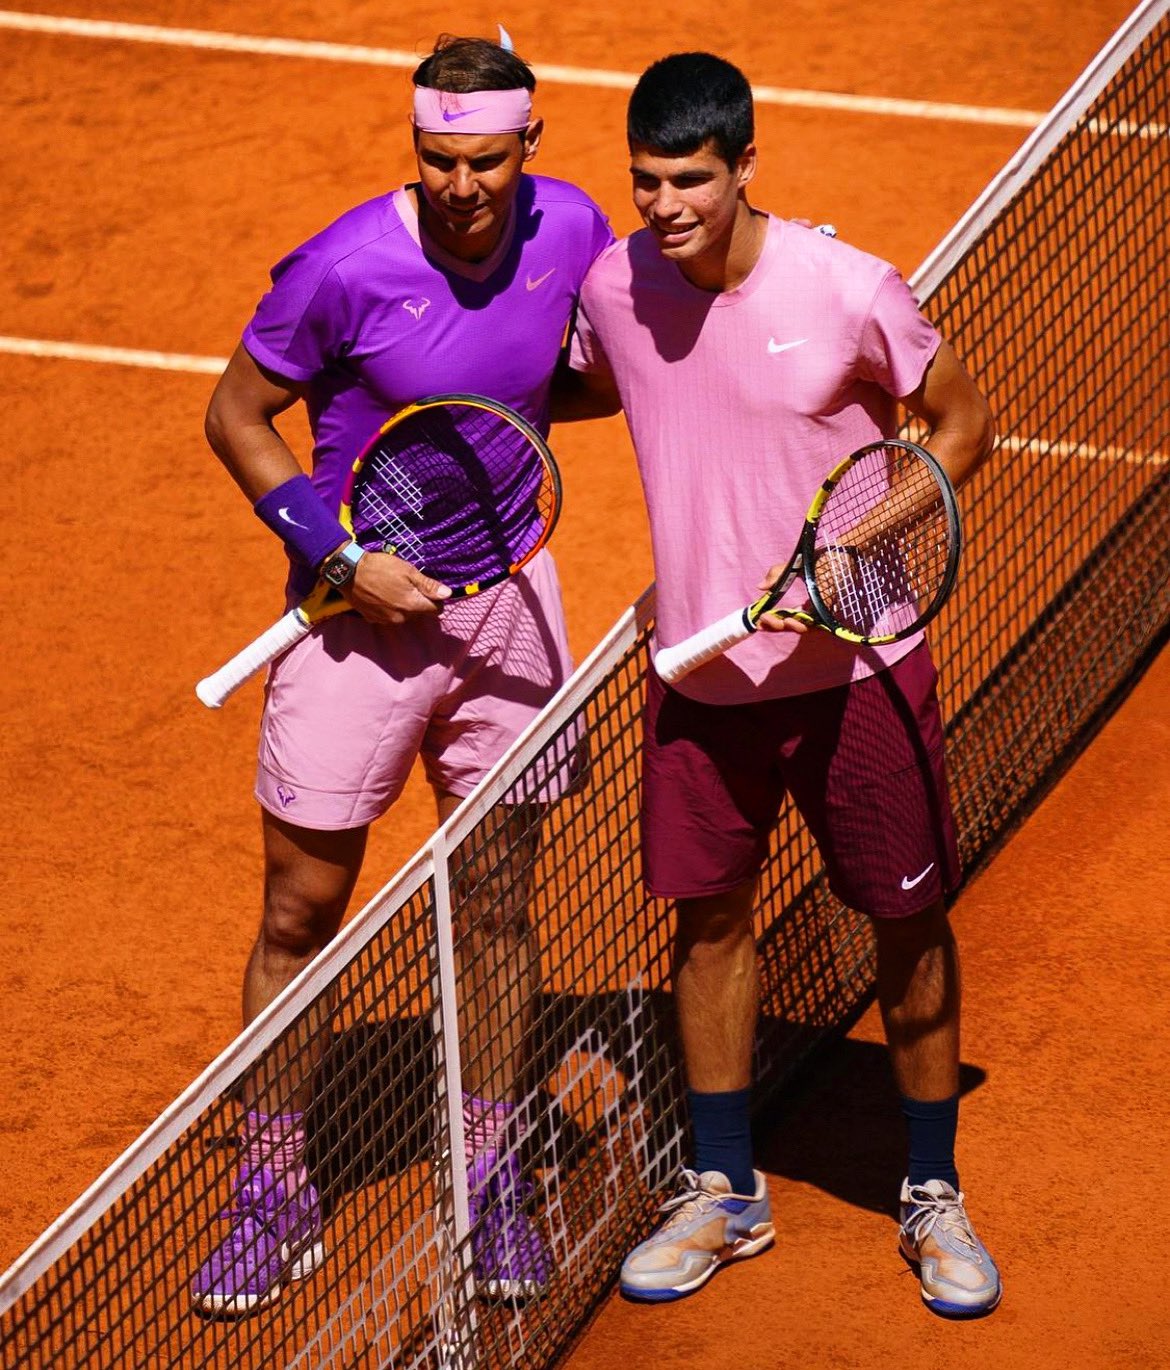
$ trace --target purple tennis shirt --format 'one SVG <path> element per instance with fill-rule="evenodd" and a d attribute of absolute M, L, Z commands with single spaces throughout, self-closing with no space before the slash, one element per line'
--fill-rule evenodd
<path fill-rule="evenodd" d="M 281 260 L 271 271 L 272 284 L 243 333 L 243 344 L 257 362 L 278 375 L 307 386 L 307 406 L 314 443 L 312 481 L 328 505 L 337 509 L 348 468 L 383 421 L 406 403 L 437 393 L 465 392 L 485 395 L 507 404 L 547 434 L 550 381 L 581 284 L 592 261 L 614 239 L 604 214 L 583 191 L 563 181 L 524 175 L 500 243 L 484 262 L 466 263 L 447 254 L 422 233 L 412 192 L 405 187 L 357 206 Z"/>

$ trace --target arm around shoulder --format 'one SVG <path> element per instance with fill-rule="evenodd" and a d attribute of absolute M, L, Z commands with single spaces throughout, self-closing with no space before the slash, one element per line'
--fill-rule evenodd
<path fill-rule="evenodd" d="M 553 423 L 573 422 L 587 419 L 608 417 L 619 413 L 622 407 L 620 397 L 612 375 L 607 372 L 574 370 L 563 353 L 554 374 L 550 394 L 550 416 Z"/>

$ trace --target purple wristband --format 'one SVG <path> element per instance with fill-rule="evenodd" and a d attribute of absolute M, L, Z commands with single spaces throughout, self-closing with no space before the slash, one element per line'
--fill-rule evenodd
<path fill-rule="evenodd" d="M 332 552 L 352 536 L 335 515 L 330 511 L 306 474 L 300 473 L 263 495 L 254 505 L 254 511 L 264 524 L 279 536 L 293 555 L 315 569 Z"/>

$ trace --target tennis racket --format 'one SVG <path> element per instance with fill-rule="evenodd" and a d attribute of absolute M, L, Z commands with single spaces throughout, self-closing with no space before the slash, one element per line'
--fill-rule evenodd
<path fill-rule="evenodd" d="M 359 544 L 370 551 L 389 551 L 452 589 L 452 599 L 472 596 L 513 576 L 546 545 L 558 519 L 561 503 L 561 477 L 547 443 L 523 417 L 501 403 L 475 395 L 451 394 L 431 397 L 405 406 L 378 428 L 351 466 L 343 492 L 338 518 Z M 207 707 L 219 708 L 236 689 L 307 635 L 314 625 L 352 607 L 338 591 L 323 581 L 300 603 L 218 670 L 197 684 L 196 694 Z"/>
<path fill-rule="evenodd" d="M 807 512 L 796 550 L 784 574 L 762 597 L 677 644 L 658 651 L 654 658 L 655 670 L 668 683 L 673 683 L 755 633 L 764 614 L 775 613 L 824 628 L 848 642 L 870 645 L 891 643 L 916 633 L 939 612 L 955 581 L 961 549 L 960 521 L 953 486 L 935 458 L 912 442 L 890 439 L 865 445 L 837 465 L 824 480 Z M 780 608 L 781 600 L 799 576 L 803 578 L 809 608 Z"/>

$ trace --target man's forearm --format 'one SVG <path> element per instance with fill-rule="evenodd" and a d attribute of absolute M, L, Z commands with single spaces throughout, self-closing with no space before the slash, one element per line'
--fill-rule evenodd
<path fill-rule="evenodd" d="M 615 386 L 603 382 L 593 375 L 573 370 L 562 360 L 554 374 L 550 395 L 550 416 L 553 423 L 572 422 L 611 416 L 621 411 L 621 403 Z"/>

